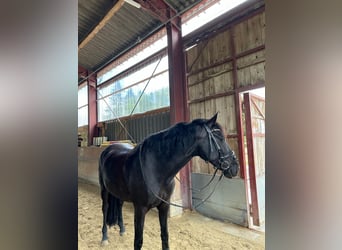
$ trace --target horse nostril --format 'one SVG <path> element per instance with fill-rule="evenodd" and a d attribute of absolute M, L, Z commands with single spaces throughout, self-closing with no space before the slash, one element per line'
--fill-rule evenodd
<path fill-rule="evenodd" d="M 232 171 L 233 171 L 232 175 L 235 176 L 238 174 L 239 169 L 239 165 L 236 165 L 235 169 L 234 167 Z"/>

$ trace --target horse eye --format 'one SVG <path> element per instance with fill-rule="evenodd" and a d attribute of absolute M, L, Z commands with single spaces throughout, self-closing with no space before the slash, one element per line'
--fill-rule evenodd
<path fill-rule="evenodd" d="M 215 135 L 216 136 L 220 138 L 220 139 L 224 138 L 224 137 L 220 129 L 216 129 L 212 130 L 212 131 Z"/>
<path fill-rule="evenodd" d="M 220 134 L 221 130 L 219 129 L 213 129 L 212 132 L 219 132 Z"/>

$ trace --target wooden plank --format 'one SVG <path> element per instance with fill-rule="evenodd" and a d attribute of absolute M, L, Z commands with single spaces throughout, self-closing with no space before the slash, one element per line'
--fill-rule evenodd
<path fill-rule="evenodd" d="M 249 85 L 251 82 L 251 76 L 250 76 L 251 74 L 249 66 L 248 68 L 244 68 L 237 71 L 238 79 L 238 87 L 241 87 Z"/>
<path fill-rule="evenodd" d="M 255 66 L 248 67 L 250 72 L 250 79 L 248 85 L 252 85 L 252 83 L 254 83 L 258 81 L 258 76 L 257 71 L 258 73 L 257 69 L 257 65 L 253 65 Z"/>
<path fill-rule="evenodd" d="M 258 82 L 264 81 L 265 82 L 266 82 L 265 71 L 265 62 L 264 62 L 258 65 L 258 72 L 257 70 L 258 78 Z"/>
<path fill-rule="evenodd" d="M 93 39 L 96 35 L 106 24 L 114 15 L 117 11 L 121 8 L 125 1 L 123 0 L 119 0 L 114 6 L 105 16 L 99 23 L 89 34 L 81 43 L 78 48 L 78 50 L 82 49 L 87 43 Z"/>
<path fill-rule="evenodd" d="M 233 90 L 234 86 L 233 85 L 232 74 L 231 70 L 230 72 L 224 73 L 223 74 L 218 76 L 219 77 L 214 77 L 214 80 L 213 78 L 217 91 L 217 93 L 225 93 L 231 90 Z"/>
<path fill-rule="evenodd" d="M 187 63 L 186 67 L 187 71 L 187 72 L 191 72 L 192 71 L 192 67 L 195 61 L 195 57 L 197 49 L 196 47 L 199 45 L 197 45 L 195 46 L 190 49 L 186 51 Z"/>
<path fill-rule="evenodd" d="M 237 54 L 244 50 L 242 48 L 243 44 L 242 34 L 242 29 L 243 23 L 241 23 L 233 27 L 234 36 L 233 37 L 235 46 L 235 50 Z"/>
<path fill-rule="evenodd" d="M 205 113 L 205 118 L 209 119 L 210 118 L 216 113 L 213 113 L 217 110 L 216 107 L 216 103 L 214 99 L 209 99 L 211 100 L 204 101 Z"/>
<path fill-rule="evenodd" d="M 262 62 L 262 63 L 249 67 L 251 70 L 251 86 L 254 83 L 258 82 L 265 81 L 264 67 L 265 63 L 266 62 Z"/>
<path fill-rule="evenodd" d="M 196 104 L 191 104 L 190 107 L 190 119 L 192 120 L 198 118 L 203 118 L 204 116 L 204 103 L 194 103 Z"/>
<path fill-rule="evenodd" d="M 258 136 L 254 136 L 253 140 L 254 142 L 254 157 L 256 169 L 255 168 L 256 174 L 256 176 L 264 176 L 265 174 L 265 137 Z"/>
<path fill-rule="evenodd" d="M 195 90 L 194 91 L 192 94 L 193 99 L 189 99 L 191 100 L 198 99 L 196 98 L 201 98 L 205 97 L 205 92 L 204 85 L 203 83 L 199 83 L 199 84 L 193 86 L 190 88 Z"/>
<path fill-rule="evenodd" d="M 222 74 L 227 73 L 232 71 L 232 63 L 230 62 L 226 62 L 228 63 L 222 64 L 214 65 L 201 71 L 189 76 L 188 75 L 189 82 L 188 80 L 188 85 L 190 86 L 209 79 L 214 77 L 219 76 Z"/>
<path fill-rule="evenodd" d="M 262 44 L 265 44 L 265 35 L 266 23 L 265 16 L 265 12 L 263 12 L 260 17 L 260 24 L 259 24 L 261 28 L 261 34 Z"/>
<path fill-rule="evenodd" d="M 229 49 L 229 43 L 227 43 L 227 42 L 229 38 L 229 30 L 227 30 L 223 32 L 218 34 L 211 39 L 210 39 L 207 48 L 208 46 L 208 58 L 207 65 L 211 65 L 217 62 L 230 57 Z"/>
<path fill-rule="evenodd" d="M 265 62 L 260 62 L 259 64 L 253 65 L 249 67 L 243 68 L 238 70 L 238 75 L 239 83 L 238 87 L 244 87 L 253 85 L 257 84 L 261 82 L 265 82 Z"/>
<path fill-rule="evenodd" d="M 235 105 L 235 100 L 233 95 L 229 96 L 227 96 L 214 99 L 215 103 L 216 109 L 219 113 L 218 120 L 217 120 L 221 125 L 223 128 L 225 133 L 228 134 L 236 134 L 237 132 L 236 122 Z"/>
<path fill-rule="evenodd" d="M 238 69 L 241 69 L 245 67 L 251 66 L 254 64 L 260 63 L 265 61 L 265 49 L 258 51 L 254 53 L 247 55 L 237 59 L 237 65 Z"/>
<path fill-rule="evenodd" d="M 264 12 L 263 12 L 248 19 L 238 24 L 234 28 L 235 35 L 234 37 L 234 41 L 236 45 L 236 54 L 238 54 L 245 51 L 259 46 L 265 44 L 265 16 Z"/>

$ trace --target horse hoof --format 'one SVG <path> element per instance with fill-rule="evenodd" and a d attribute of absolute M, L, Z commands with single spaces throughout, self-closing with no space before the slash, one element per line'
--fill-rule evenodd
<path fill-rule="evenodd" d="M 104 240 L 101 242 L 101 246 L 105 246 L 109 244 L 108 240 Z"/>
<path fill-rule="evenodd" d="M 122 226 L 120 226 L 120 236 L 123 236 L 125 233 L 125 228 L 122 224 Z"/>

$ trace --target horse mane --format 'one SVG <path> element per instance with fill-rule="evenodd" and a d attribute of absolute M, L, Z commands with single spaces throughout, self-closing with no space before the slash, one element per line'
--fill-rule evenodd
<path fill-rule="evenodd" d="M 155 152 L 166 154 L 170 153 L 175 150 L 175 147 L 179 148 L 183 148 L 189 144 L 189 123 L 182 122 L 174 125 L 168 128 L 150 135 L 144 139 L 142 143 L 143 143 L 150 148 L 153 148 Z"/>
<path fill-rule="evenodd" d="M 168 128 L 155 133 L 150 135 L 143 140 L 139 145 L 140 147 L 143 143 L 158 152 L 165 154 L 172 153 L 177 149 L 185 151 L 184 152 L 188 151 L 191 146 L 195 143 L 195 138 L 194 134 L 197 126 L 202 126 L 208 121 L 205 119 L 196 119 L 190 122 L 181 122 L 174 125 Z M 214 126 L 222 131 L 221 127 L 217 122 Z"/>

